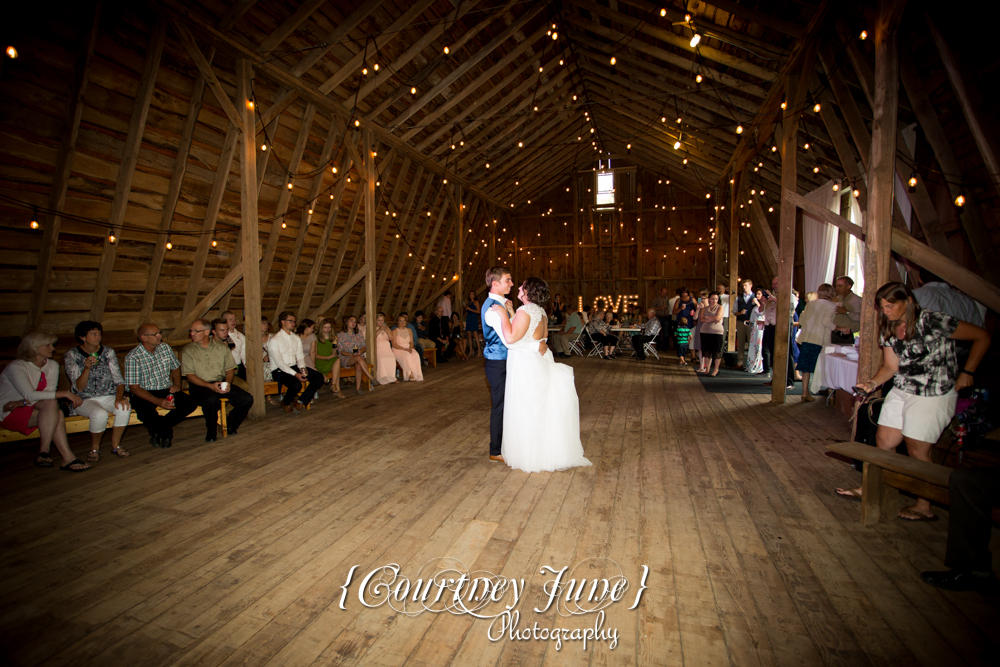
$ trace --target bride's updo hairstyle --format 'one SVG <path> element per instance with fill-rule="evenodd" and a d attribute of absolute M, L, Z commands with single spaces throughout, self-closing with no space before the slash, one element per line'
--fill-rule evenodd
<path fill-rule="evenodd" d="M 548 285 L 544 280 L 536 277 L 528 277 L 522 285 L 526 296 L 530 302 L 544 308 L 550 299 L 550 293 Z"/>

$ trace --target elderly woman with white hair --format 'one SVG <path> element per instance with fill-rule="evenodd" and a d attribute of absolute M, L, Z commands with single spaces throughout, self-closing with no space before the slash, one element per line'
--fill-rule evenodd
<path fill-rule="evenodd" d="M 53 467 L 50 447 L 54 442 L 63 462 L 59 469 L 66 471 L 81 472 L 91 467 L 75 457 L 69 447 L 64 417 L 56 399 L 65 398 L 75 407 L 82 405 L 82 399 L 69 391 L 57 389 L 59 372 L 59 367 L 52 357 L 57 336 L 38 332 L 26 335 L 17 348 L 17 359 L 8 364 L 0 376 L 0 425 L 7 429 L 29 435 L 37 428 L 40 436 L 40 450 L 34 465 L 41 467 Z"/>

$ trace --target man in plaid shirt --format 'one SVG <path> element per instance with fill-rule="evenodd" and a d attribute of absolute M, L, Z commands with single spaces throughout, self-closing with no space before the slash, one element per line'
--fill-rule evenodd
<path fill-rule="evenodd" d="M 657 313 L 656 309 L 651 307 L 647 313 L 648 318 L 640 333 L 632 336 L 632 341 L 633 349 L 637 357 L 641 360 L 646 360 L 645 344 L 657 338 L 661 333 L 662 328 Z"/>
<path fill-rule="evenodd" d="M 181 391 L 180 363 L 170 346 L 162 343 L 162 333 L 155 324 L 148 323 L 140 326 L 136 333 L 140 344 L 126 355 L 124 362 L 124 378 L 132 396 L 131 402 L 133 409 L 148 431 L 150 444 L 155 448 L 168 448 L 172 446 L 173 427 L 182 421 L 197 408 L 197 403 L 187 394 Z M 166 415 L 159 415 L 156 408 L 163 408 L 169 411 Z"/>

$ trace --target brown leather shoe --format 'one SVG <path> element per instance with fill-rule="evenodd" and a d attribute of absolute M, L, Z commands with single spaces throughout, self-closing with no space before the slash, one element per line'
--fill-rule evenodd
<path fill-rule="evenodd" d="M 489 458 L 492 461 L 496 461 L 500 462 L 505 463 L 505 461 L 502 455 L 490 455 Z"/>

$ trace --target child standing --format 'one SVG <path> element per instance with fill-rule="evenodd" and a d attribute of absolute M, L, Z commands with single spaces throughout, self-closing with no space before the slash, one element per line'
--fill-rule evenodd
<path fill-rule="evenodd" d="M 688 351 L 689 342 L 691 331 L 687 317 L 680 317 L 677 322 L 677 326 L 674 332 L 677 349 L 677 354 L 679 361 L 679 365 L 687 365 L 685 358 Z"/>

